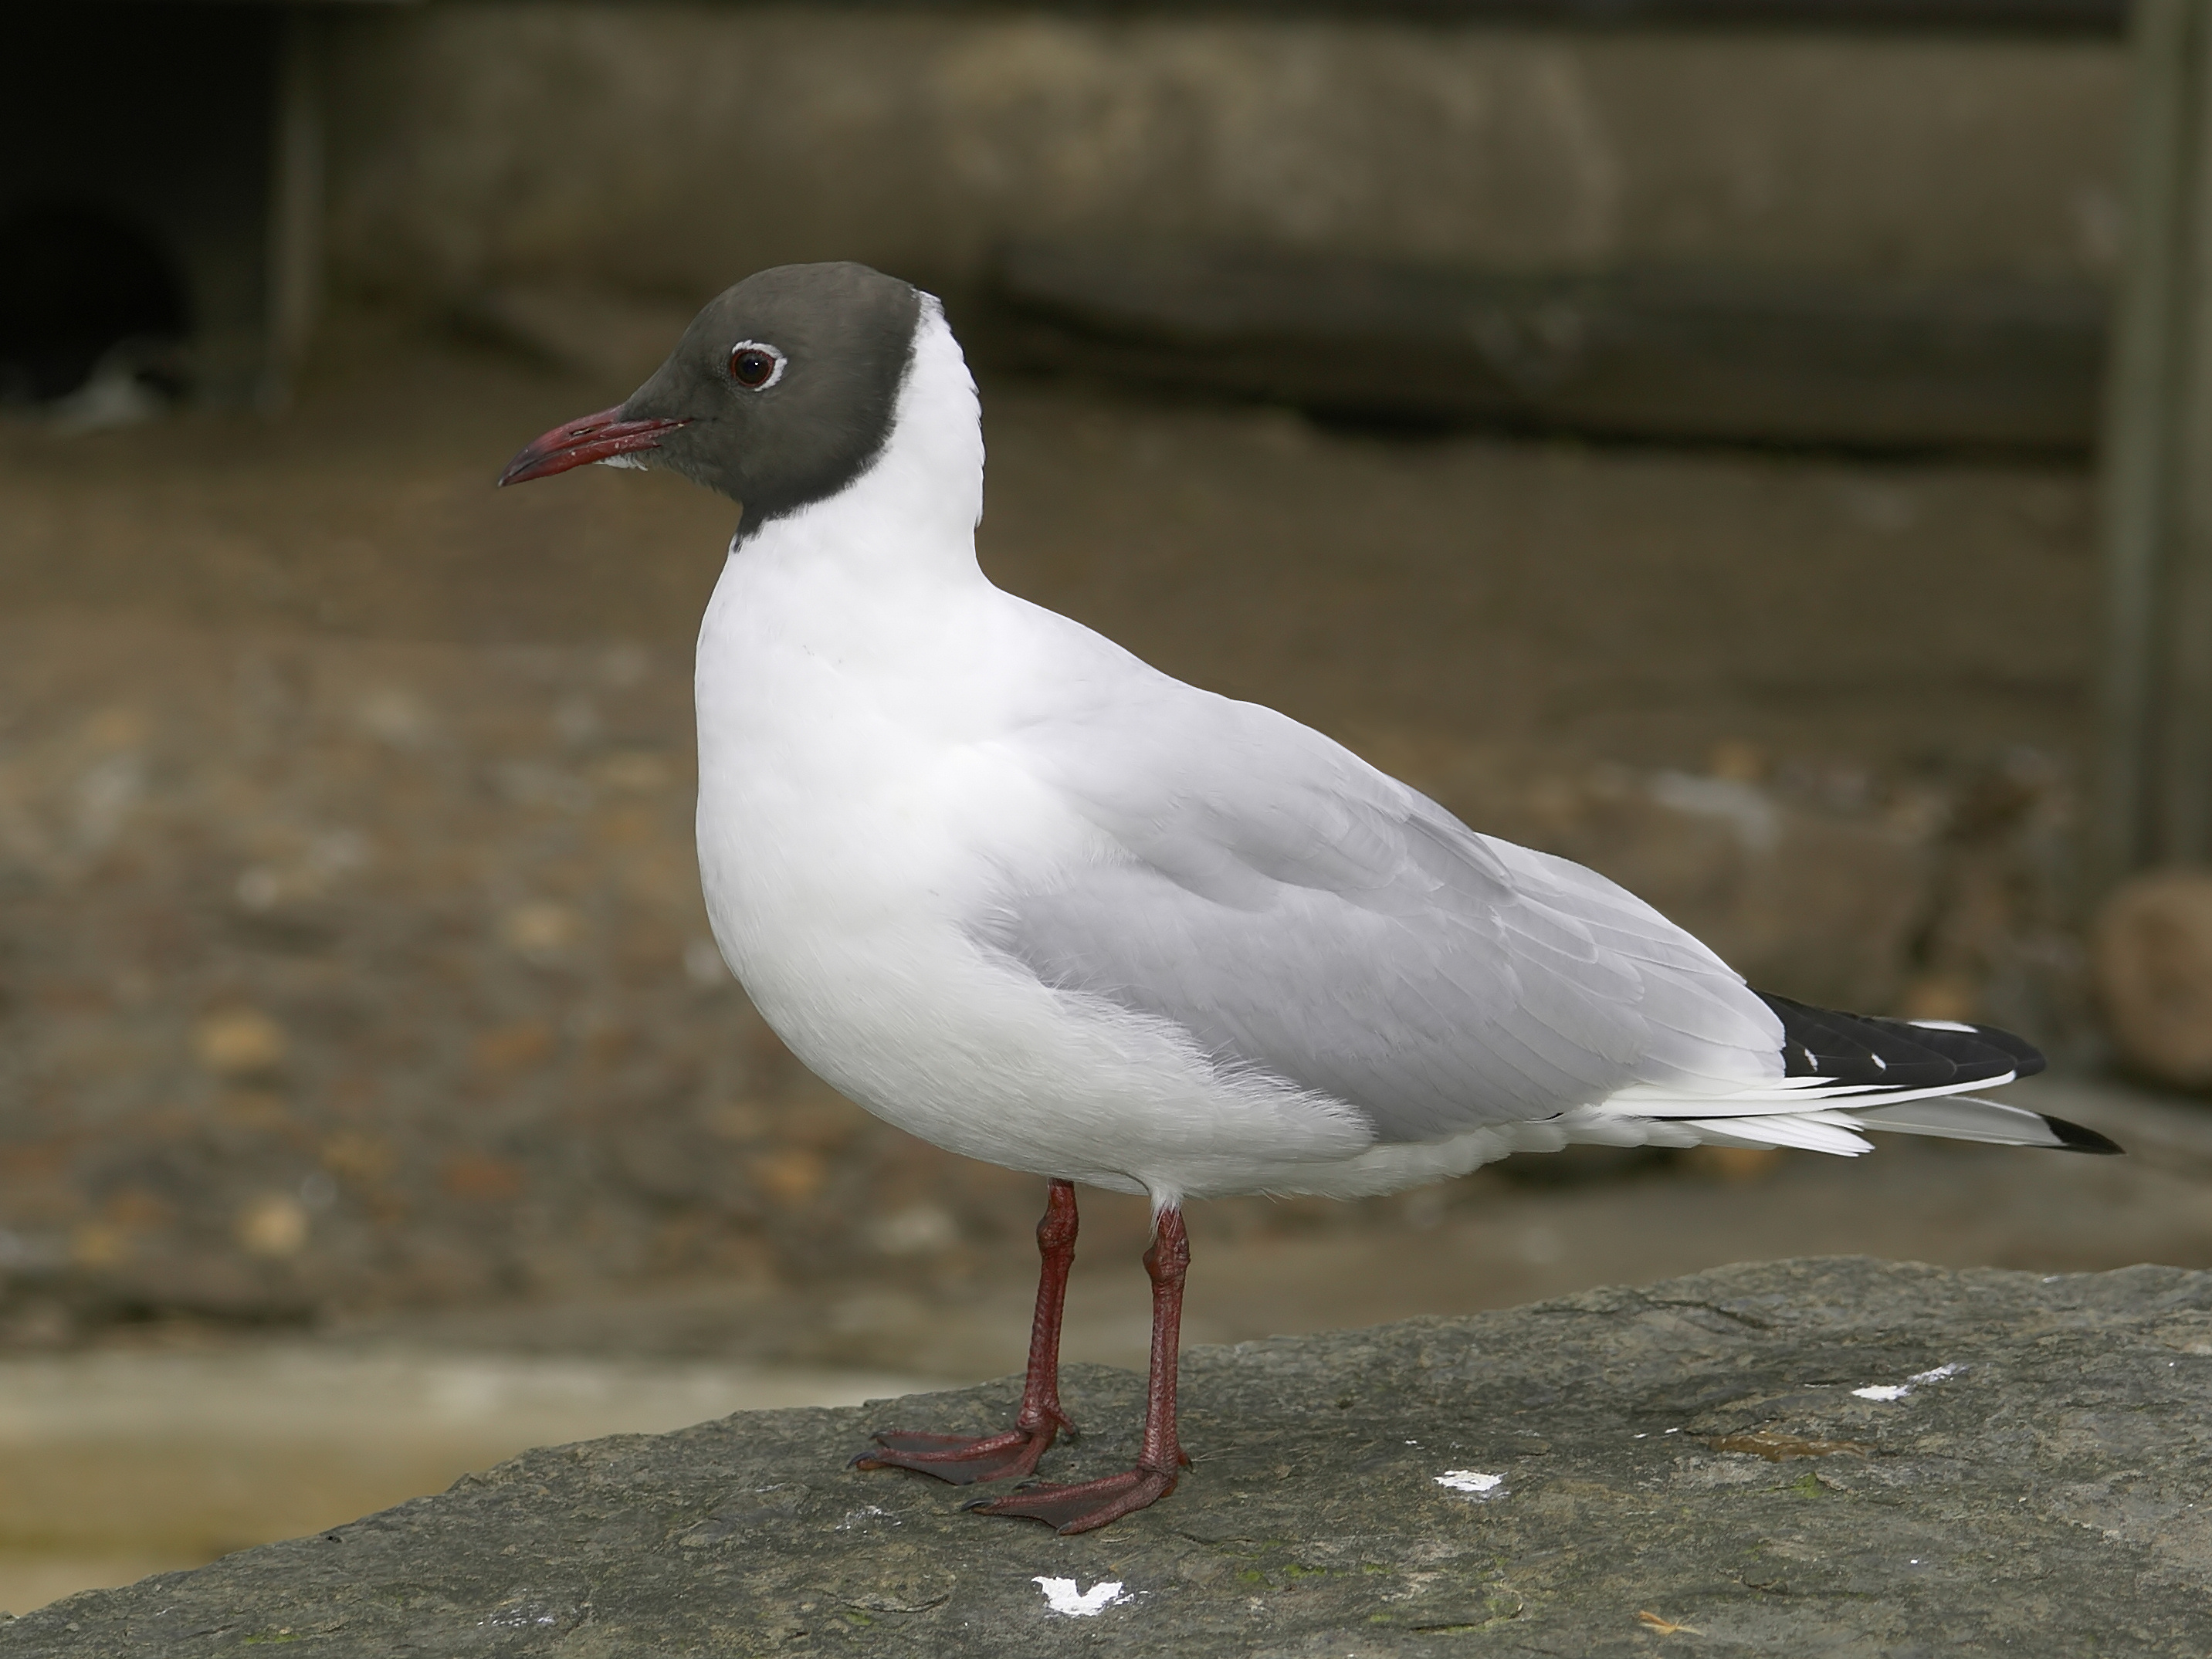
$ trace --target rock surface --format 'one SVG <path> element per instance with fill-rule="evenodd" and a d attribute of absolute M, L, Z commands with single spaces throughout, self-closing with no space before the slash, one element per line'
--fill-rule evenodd
<path fill-rule="evenodd" d="M 843 1466 L 872 1425 L 981 1428 L 1005 1417 L 1013 1390 L 1005 1382 L 874 1408 L 752 1413 L 680 1431 L 535 1451 L 453 1488 L 323 1534 L 240 1553 L 204 1569 L 71 1598 L 0 1628 L 0 1655 L 182 1656 L 279 1643 L 323 1654 L 1048 1654 L 1110 1647 L 1121 1655 L 1785 1652 L 1793 1656 L 2008 1652 L 2198 1655 L 2212 1649 L 2212 1276 L 2156 1267 L 2051 1279 L 1838 1259 L 1740 1267 L 1634 1291 L 1606 1290 L 1499 1314 L 1193 1352 L 1185 1358 L 1186 1439 L 1198 1461 L 1179 1492 L 1149 1512 L 1079 1539 L 963 1514 L 954 1488 Z M 1089 1367 L 1071 1376 L 1070 1404 L 1091 1434 L 1047 1460 L 1060 1478 L 1117 1468 L 1133 1450 L 1139 1380 Z"/>

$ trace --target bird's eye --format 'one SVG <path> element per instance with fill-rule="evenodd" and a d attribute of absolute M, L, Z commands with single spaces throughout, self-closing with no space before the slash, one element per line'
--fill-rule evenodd
<path fill-rule="evenodd" d="M 753 341 L 742 341 L 732 348 L 728 362 L 728 370 L 732 379 L 748 390 L 759 391 L 775 384 L 781 377 L 787 362 L 783 353 L 772 345 Z"/>

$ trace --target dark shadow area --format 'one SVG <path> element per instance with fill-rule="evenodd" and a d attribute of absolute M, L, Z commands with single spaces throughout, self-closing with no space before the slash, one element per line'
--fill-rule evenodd
<path fill-rule="evenodd" d="M 125 370 L 173 395 L 184 389 L 179 375 L 158 366 L 188 332 L 189 313 L 181 274 L 161 246 L 143 229 L 96 208 L 64 202 L 29 205 L 0 217 L 0 401 L 50 404 L 78 391 L 118 348 L 132 361 Z"/>
<path fill-rule="evenodd" d="M 0 399 L 48 404 L 82 389 L 106 354 L 127 345 L 121 372 L 132 383 L 220 402 L 246 396 L 259 372 L 265 308 L 271 81 L 278 8 L 237 5 L 93 4 L 70 8 L 11 8 L 0 70 Z"/>

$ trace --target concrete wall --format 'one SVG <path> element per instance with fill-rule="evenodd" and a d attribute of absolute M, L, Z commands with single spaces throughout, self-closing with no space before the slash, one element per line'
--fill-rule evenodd
<path fill-rule="evenodd" d="M 342 283 L 434 299 L 498 282 L 574 276 L 691 297 L 780 260 L 853 256 L 941 285 L 972 278 L 1002 238 L 1046 235 L 1188 236 L 1526 269 L 1651 261 L 1902 276 L 2104 276 L 2116 253 L 2122 56 L 2113 42 L 1735 32 L 1564 33 L 1352 20 L 1273 21 L 1156 15 L 1114 20 L 992 9 L 951 15 L 781 5 L 459 1 L 330 20 L 332 255 Z"/>

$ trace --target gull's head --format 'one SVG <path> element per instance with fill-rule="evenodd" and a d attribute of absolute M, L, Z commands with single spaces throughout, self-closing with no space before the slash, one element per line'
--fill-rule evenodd
<path fill-rule="evenodd" d="M 662 366 L 623 404 L 557 426 L 520 452 L 500 477 L 501 486 L 541 478 L 591 462 L 631 466 L 664 466 L 738 501 L 750 528 L 836 494 L 865 471 L 887 443 L 923 307 L 923 297 L 910 285 L 856 263 L 787 265 L 761 271 L 726 290 L 698 313 Z"/>

